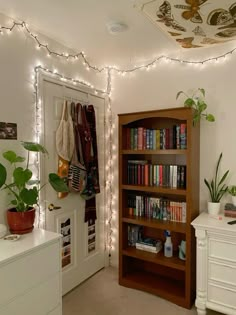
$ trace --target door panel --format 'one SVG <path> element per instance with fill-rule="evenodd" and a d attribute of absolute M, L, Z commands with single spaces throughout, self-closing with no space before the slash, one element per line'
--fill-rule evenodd
<path fill-rule="evenodd" d="M 104 120 L 105 110 L 105 101 L 102 97 L 93 96 L 84 92 L 47 81 L 43 81 L 43 105 L 44 127 L 44 144 L 49 153 L 49 157 L 44 159 L 43 164 L 43 176 L 46 180 L 49 172 L 57 172 L 58 162 L 58 157 L 56 152 L 55 139 L 56 131 L 58 127 L 61 117 L 63 103 L 65 99 L 70 103 L 72 101 L 79 102 L 83 105 L 88 104 L 93 104 L 96 112 L 96 120 L 98 151 L 99 174 L 100 188 L 101 192 L 96 197 L 97 220 L 94 226 L 87 226 L 90 224 L 84 222 L 85 202 L 78 193 L 71 193 L 63 199 L 59 199 L 57 195 L 50 185 L 46 185 L 43 198 L 45 199 L 46 218 L 46 229 L 52 231 L 58 232 L 63 234 L 62 243 L 62 258 L 63 274 L 62 285 L 64 294 L 70 290 L 100 269 L 104 267 L 105 257 L 105 201 L 104 176 L 105 154 Z M 51 203 L 60 208 L 52 211 L 48 211 L 48 205 Z"/>

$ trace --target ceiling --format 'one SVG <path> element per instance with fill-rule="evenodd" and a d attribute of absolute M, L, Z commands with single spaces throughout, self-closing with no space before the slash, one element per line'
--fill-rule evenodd
<path fill-rule="evenodd" d="M 77 52 L 84 51 L 91 62 L 98 66 L 107 65 L 134 65 L 147 60 L 151 60 L 163 53 L 166 54 L 182 50 L 184 38 L 193 36 L 183 32 L 175 38 L 170 32 L 179 34 L 179 30 L 169 28 L 163 21 L 165 17 L 158 17 L 162 22 L 157 22 L 153 20 L 152 15 L 156 17 L 157 11 L 161 11 L 162 16 L 164 11 L 159 7 L 169 1 L 116 0 L 42 0 L 38 1 L 26 0 L 0 0 L 0 12 L 17 20 L 26 21 L 31 28 L 44 34 L 73 49 Z M 196 24 L 181 17 L 181 12 L 193 10 L 191 4 L 183 10 L 175 7 L 175 13 L 178 17 L 178 22 L 187 28 L 187 22 L 191 24 L 191 29 L 187 29 L 192 32 L 192 26 L 203 26 L 203 32 L 207 32 L 203 22 Z M 110 34 L 106 25 L 112 22 L 121 22 L 127 24 L 128 28 L 125 32 Z M 224 7 L 228 10 L 233 1 L 223 0 L 186 0 L 170 1 L 169 3 L 185 4 L 195 2 L 206 2 L 220 3 L 224 2 Z M 195 8 L 200 16 L 205 20 L 205 16 L 202 11 Z M 194 45 L 200 45 L 195 43 L 196 35 L 191 43 Z M 142 5 L 147 2 L 151 3 L 152 10 L 149 4 L 142 6 Z"/>

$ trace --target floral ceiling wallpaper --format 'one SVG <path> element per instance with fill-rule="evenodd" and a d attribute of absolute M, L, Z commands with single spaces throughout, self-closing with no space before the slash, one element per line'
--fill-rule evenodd
<path fill-rule="evenodd" d="M 164 0 L 150 0 L 148 1 L 142 1 L 137 6 L 145 16 L 149 18 L 152 22 L 163 30 L 175 41 L 184 48 L 191 48 L 206 47 L 213 44 L 218 44 L 236 39 L 236 2 L 228 0 Z"/>

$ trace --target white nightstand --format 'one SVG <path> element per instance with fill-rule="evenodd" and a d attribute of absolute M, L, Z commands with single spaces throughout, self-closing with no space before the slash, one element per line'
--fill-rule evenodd
<path fill-rule="evenodd" d="M 61 271 L 61 265 L 60 248 L 61 235 L 43 230 L 38 229 L 34 229 L 32 233 L 22 235 L 20 239 L 16 241 L 6 241 L 0 238 L 0 315 L 6 315 L 62 315 Z"/>
<path fill-rule="evenodd" d="M 195 304 L 199 315 L 206 315 L 206 308 L 212 309 L 229 315 L 236 315 L 236 225 L 230 225 L 226 223 L 235 219 L 222 216 L 222 220 L 215 219 L 206 213 L 201 213 L 192 223 L 195 229 L 195 233 L 197 240 L 197 295 Z"/>

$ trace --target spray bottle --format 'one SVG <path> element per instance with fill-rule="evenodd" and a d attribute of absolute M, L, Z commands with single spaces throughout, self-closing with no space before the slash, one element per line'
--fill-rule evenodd
<path fill-rule="evenodd" d="M 167 230 L 165 231 L 166 241 L 164 245 L 164 256 L 167 257 L 172 257 L 173 255 L 173 245 L 171 239 L 170 231 Z"/>

